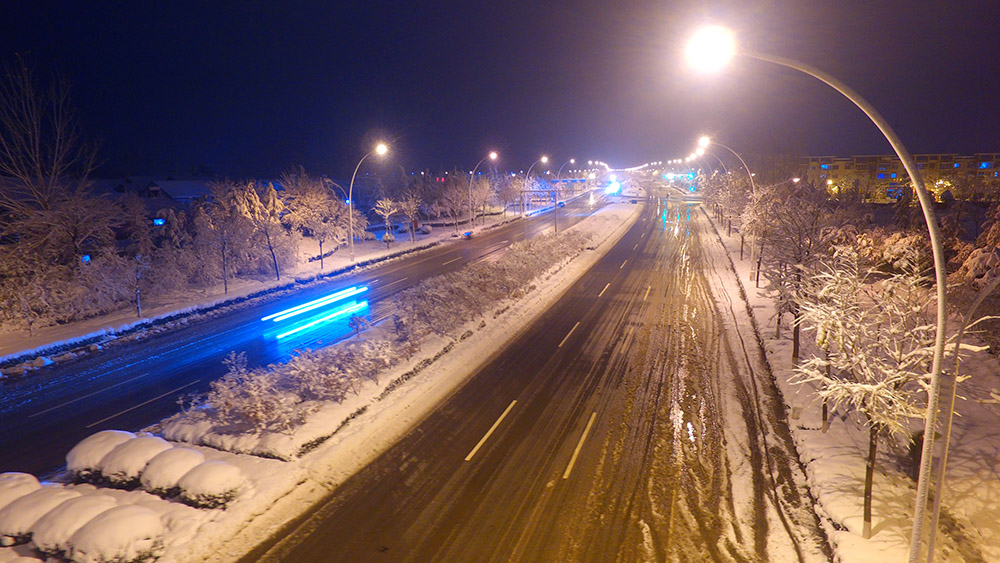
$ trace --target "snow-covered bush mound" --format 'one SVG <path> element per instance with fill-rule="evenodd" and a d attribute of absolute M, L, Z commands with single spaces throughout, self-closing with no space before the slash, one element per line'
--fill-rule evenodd
<path fill-rule="evenodd" d="M 206 461 L 191 469 L 179 480 L 178 484 L 181 490 L 181 498 L 186 503 L 199 508 L 224 508 L 234 499 L 245 484 L 245 477 L 237 467 L 221 461 Z"/>
<path fill-rule="evenodd" d="M 21 497 L 15 500 L 0 510 L 0 545 L 7 546 L 26 542 L 31 539 L 32 528 L 37 521 L 49 512 L 67 500 L 78 497 L 81 493 L 60 487 L 44 487 Z"/>
<path fill-rule="evenodd" d="M 120 444 L 137 437 L 133 432 L 113 430 L 105 430 L 89 436 L 74 446 L 66 456 L 67 468 L 79 480 L 90 480 L 97 471 L 97 468 L 103 457 Z"/>
<path fill-rule="evenodd" d="M 166 497 L 173 496 L 179 493 L 179 480 L 192 469 L 204 462 L 204 455 L 199 451 L 187 448 L 172 448 L 159 453 L 149 461 L 142 473 L 140 479 L 142 487 L 151 493 Z"/>
<path fill-rule="evenodd" d="M 11 502 L 40 488 L 41 486 L 36 477 L 30 474 L 16 472 L 0 473 L 0 509 L 2 509 Z"/>
<path fill-rule="evenodd" d="M 96 468 L 107 482 L 115 486 L 126 488 L 138 486 L 140 474 L 151 459 L 160 453 L 172 447 L 170 443 L 156 436 L 141 436 L 121 443 L 103 457 Z"/>
<path fill-rule="evenodd" d="M 974 249 L 966 259 L 957 273 L 962 281 L 970 283 L 975 290 L 981 290 L 1000 274 L 1000 249 L 993 246 Z"/>
<path fill-rule="evenodd" d="M 140 505 L 121 505 L 109 509 L 94 517 L 75 532 L 68 541 L 69 545 L 68 557 L 77 563 L 110 563 L 147 561 L 154 560 L 162 554 L 165 529 L 159 517 L 155 511 Z"/>
<path fill-rule="evenodd" d="M 99 494 L 89 494 L 67 500 L 47 513 L 38 520 L 33 527 L 32 534 L 32 542 L 38 550 L 50 556 L 58 557 L 68 552 L 70 547 L 69 540 L 76 531 L 95 517 L 117 505 L 115 499 L 111 496 Z"/>

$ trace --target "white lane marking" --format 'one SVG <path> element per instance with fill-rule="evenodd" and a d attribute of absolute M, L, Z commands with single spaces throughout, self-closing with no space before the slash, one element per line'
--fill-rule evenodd
<path fill-rule="evenodd" d="M 651 288 L 651 286 L 649 286 L 648 285 L 647 290 L 644 296 L 643 301 L 646 301 L 650 292 Z"/>
<path fill-rule="evenodd" d="M 637 249 L 638 243 L 636 243 L 633 248 L 633 252 L 634 251 Z"/>
<path fill-rule="evenodd" d="M 397 283 L 400 283 L 408 279 L 408 277 L 403 277 L 401 279 L 386 283 L 380 286 L 384 288 Z"/>
<path fill-rule="evenodd" d="M 598 298 L 599 297 L 603 296 L 603 295 L 609 287 L 610 286 L 610 282 L 609 281 L 599 294 Z"/>
<path fill-rule="evenodd" d="M 628 261 L 628 259 L 625 259 L 625 260 L 620 267 L 620 270 L 624 268 Z"/>
<path fill-rule="evenodd" d="M 117 417 L 121 415 L 146 405 L 157 400 L 200 382 L 202 380 L 198 379 L 175 389 L 162 394 L 154 398 L 129 408 L 90 424 L 86 425 L 86 428 L 90 428 L 97 425 Z"/>
<path fill-rule="evenodd" d="M 464 459 L 464 461 L 470 461 L 507 415 L 517 401 L 513 399 L 510 404 L 476 445 Z"/>
<path fill-rule="evenodd" d="M 580 323 L 578 320 L 564 338 L 557 347 L 562 347 L 563 345 L 573 333 L 579 325 Z"/>
<path fill-rule="evenodd" d="M 461 259 L 461 257 L 460 257 L 453 259 L 446 262 L 441 265 L 445 266 L 448 265 Z"/>
<path fill-rule="evenodd" d="M 568 478 L 574 466 L 583 444 L 588 435 L 596 416 L 596 411 L 591 413 L 591 415 L 583 433 L 580 438 L 580 439 L 562 476 L 563 480 Z"/>
<path fill-rule="evenodd" d="M 132 382 L 147 376 L 147 374 L 143 374 L 96 391 L 78 397 L 47 409 L 33 413 L 27 418 L 31 418 L 42 415 L 87 398 L 122 385 Z"/>

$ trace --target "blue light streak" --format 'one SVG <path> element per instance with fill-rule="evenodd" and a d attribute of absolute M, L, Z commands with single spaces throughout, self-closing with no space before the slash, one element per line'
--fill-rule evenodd
<path fill-rule="evenodd" d="M 277 335 L 276 339 L 281 339 L 308 329 L 322 323 L 326 323 L 337 319 L 345 317 L 355 312 L 362 310 L 368 306 L 368 300 L 359 303 L 353 302 L 346 304 L 329 314 L 299 326 L 293 329 Z"/>
<path fill-rule="evenodd" d="M 273 320 L 275 323 L 335 302 L 345 298 L 365 292 L 369 289 L 367 286 L 358 287 L 353 285 L 353 287 L 331 294 L 319 299 L 260 318 L 263 321 Z"/>

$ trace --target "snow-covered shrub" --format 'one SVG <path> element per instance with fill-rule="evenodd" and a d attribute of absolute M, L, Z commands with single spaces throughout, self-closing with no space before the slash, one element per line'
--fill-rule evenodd
<path fill-rule="evenodd" d="M 157 513 L 146 507 L 138 505 L 121 505 L 109 509 L 99 514 L 78 529 L 69 540 L 68 556 L 76 563 L 118 563 L 151 561 L 162 555 L 164 527 Z"/>
<path fill-rule="evenodd" d="M 140 480 L 143 488 L 151 493 L 166 497 L 174 496 L 179 493 L 178 482 L 186 473 L 196 466 L 204 462 L 204 455 L 199 451 L 187 448 L 172 448 L 160 452 L 148 462 L 141 475 Z"/>
<path fill-rule="evenodd" d="M 200 508 L 224 508 L 233 500 L 244 486 L 245 478 L 242 473 L 236 466 L 220 461 L 206 461 L 196 466 L 186 473 L 178 482 L 181 492 L 181 499 L 187 504 Z"/>
<path fill-rule="evenodd" d="M 67 468 L 78 480 L 85 481 L 92 479 L 99 475 L 97 468 L 103 457 L 120 444 L 137 437 L 133 432 L 113 430 L 105 430 L 92 435 L 84 439 L 71 449 L 66 457 Z"/>
<path fill-rule="evenodd" d="M 38 520 L 51 510 L 68 500 L 80 496 L 79 492 L 59 487 L 44 487 L 15 500 L 0 510 L 0 545 L 7 546 L 25 542 L 31 539 L 32 527 Z"/>
<path fill-rule="evenodd" d="M 253 369 L 247 369 L 245 355 L 232 353 L 225 362 L 229 369 L 227 374 L 211 383 L 211 389 L 206 396 L 207 400 L 224 421 L 239 423 L 249 423 L 257 430 L 262 430 L 272 427 L 282 430 L 291 427 L 296 418 L 294 405 L 301 401 L 283 383 L 283 379 L 273 367 Z"/>
<path fill-rule="evenodd" d="M 87 494 L 66 500 L 43 516 L 34 525 L 32 531 L 32 542 L 38 550 L 50 556 L 59 557 L 69 550 L 69 540 L 77 530 L 98 515 L 118 505 L 113 497 L 101 494 Z"/>
<path fill-rule="evenodd" d="M 420 229 L 420 233 L 427 235 L 431 234 L 432 230 L 432 226 L 428 224 L 424 224 Z"/>
<path fill-rule="evenodd" d="M 968 283 L 977 291 L 982 289 L 1000 274 L 1000 249 L 992 246 L 977 248 L 970 253 L 955 276 L 960 283 Z"/>
<path fill-rule="evenodd" d="M 288 377 L 302 396 L 319 400 L 331 400 L 341 403 L 352 389 L 348 376 L 341 367 L 340 363 L 330 361 L 330 357 L 335 354 L 332 349 L 326 349 L 319 351 L 314 351 L 307 349 L 296 356 L 286 364 Z"/>
<path fill-rule="evenodd" d="M 2 509 L 11 502 L 40 488 L 41 486 L 36 477 L 30 474 L 17 472 L 8 472 L 0 474 L 0 509 Z"/>
<path fill-rule="evenodd" d="M 114 486 L 124 488 L 133 488 L 139 484 L 139 476 L 148 462 L 158 454 L 172 447 L 170 443 L 163 439 L 155 436 L 142 436 L 121 443 L 103 457 L 96 468 L 107 482 Z"/>

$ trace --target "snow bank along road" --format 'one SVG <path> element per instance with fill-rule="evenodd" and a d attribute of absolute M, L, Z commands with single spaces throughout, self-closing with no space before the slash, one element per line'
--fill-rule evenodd
<path fill-rule="evenodd" d="M 44 475 L 63 466 L 65 453 L 81 439 L 103 429 L 141 429 L 177 411 L 178 397 L 207 390 L 210 382 L 226 372 L 221 360 L 232 350 L 246 351 L 250 367 L 281 361 L 293 350 L 332 343 L 349 332 L 346 319 L 280 341 L 263 333 L 260 317 L 354 285 L 371 287 L 364 295 L 370 309 L 360 311 L 376 319 L 389 313 L 379 306 L 381 300 L 424 279 L 458 269 L 512 243 L 534 235 L 552 226 L 552 213 L 544 213 L 485 232 L 470 240 L 461 240 L 270 300 L 264 299 L 255 306 L 238 307 L 226 313 L 193 320 L 187 326 L 136 342 L 117 344 L 95 354 L 80 359 L 48 366 L 26 377 L 0 383 L 0 471 L 21 471 Z M 592 206 L 586 196 L 568 202 L 559 212 L 561 228 L 574 224 L 604 204 L 600 196 Z"/>
<path fill-rule="evenodd" d="M 645 207 L 640 221 L 536 323 L 493 358 L 488 359 L 461 389 L 381 456 L 244 558 L 248 561 L 502 561 L 665 561 L 829 561 L 831 556 L 815 516 L 771 380 L 760 360 L 758 344 L 733 296 L 725 294 L 720 279 L 732 275 L 723 249 L 694 203 L 653 203 Z"/>

